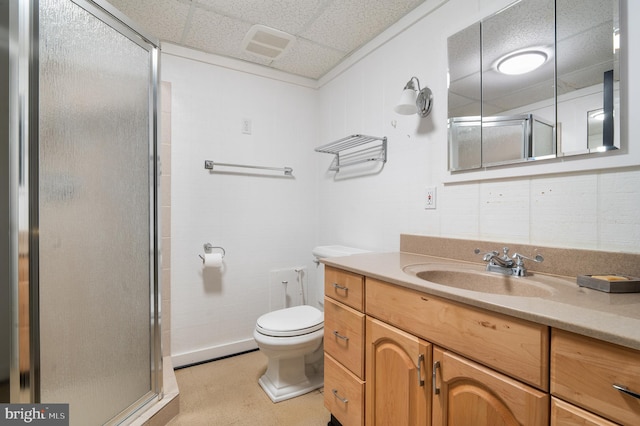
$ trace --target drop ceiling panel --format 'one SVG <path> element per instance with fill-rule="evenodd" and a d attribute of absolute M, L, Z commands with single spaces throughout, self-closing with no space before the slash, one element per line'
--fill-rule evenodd
<path fill-rule="evenodd" d="M 415 0 L 411 1 L 383 0 L 376 1 L 366 0 L 352 0 L 350 1 L 333 1 L 326 8 L 301 36 L 320 44 L 331 47 L 344 52 L 350 52 L 370 40 L 423 2 Z"/>
<path fill-rule="evenodd" d="M 214 52 L 220 55 L 229 56 L 265 65 L 269 64 L 271 60 L 256 57 L 245 53 L 242 49 L 242 41 L 245 35 L 252 25 L 248 23 L 234 19 L 212 12 L 204 10 L 201 10 L 192 16 L 188 29 L 185 35 L 183 44 L 189 47 L 208 52 Z"/>
<path fill-rule="evenodd" d="M 186 24 L 190 6 L 175 0 L 108 0 L 112 5 L 122 12 L 129 18 L 149 33 L 162 40 L 180 41 Z"/>
<path fill-rule="evenodd" d="M 342 58 L 343 54 L 332 49 L 328 48 L 309 42 L 304 39 L 298 39 L 291 49 L 281 58 L 273 62 L 272 66 L 277 69 L 296 75 L 301 75 L 316 79 L 319 78 L 335 66 Z"/>
<path fill-rule="evenodd" d="M 300 32 L 308 22 L 312 21 L 315 17 L 331 0 L 263 0 L 259 1 L 253 0 L 201 0 L 194 3 L 203 8 L 207 8 L 229 17 L 253 24 L 261 24 L 294 34 Z"/>
<path fill-rule="evenodd" d="M 198 0 L 107 0 L 149 33 L 164 41 L 209 53 L 217 54 L 263 65 L 294 74 L 315 79 L 320 78 L 355 50 L 379 34 L 426 0 Z M 262 24 L 293 35 L 297 38 L 294 47 L 273 61 L 249 54 L 241 46 L 247 31 L 255 24 Z"/>

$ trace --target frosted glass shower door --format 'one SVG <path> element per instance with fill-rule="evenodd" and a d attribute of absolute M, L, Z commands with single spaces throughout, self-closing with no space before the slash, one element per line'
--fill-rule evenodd
<path fill-rule="evenodd" d="M 97 18 L 101 11 L 93 3 L 65 0 L 39 0 L 39 204 L 40 401 L 44 403 L 70 403 L 70 425 L 101 425 L 154 397 L 154 304 L 155 273 L 154 164 L 154 55 L 144 42 L 131 36 Z"/>

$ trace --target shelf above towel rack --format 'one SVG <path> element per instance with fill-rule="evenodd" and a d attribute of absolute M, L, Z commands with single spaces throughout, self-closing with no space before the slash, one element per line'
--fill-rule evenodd
<path fill-rule="evenodd" d="M 339 171 L 341 167 L 346 167 L 367 162 L 376 161 L 385 163 L 387 159 L 387 138 L 363 135 L 355 134 L 316 148 L 316 152 L 333 154 L 335 156 L 333 161 L 329 168 L 332 171 Z"/>
<path fill-rule="evenodd" d="M 247 168 L 283 172 L 285 176 L 293 176 L 293 169 L 290 167 L 286 167 L 280 168 L 249 165 L 234 164 L 224 163 L 215 162 L 211 160 L 205 160 L 204 168 L 208 170 L 213 170 L 214 166 L 217 167 Z"/>

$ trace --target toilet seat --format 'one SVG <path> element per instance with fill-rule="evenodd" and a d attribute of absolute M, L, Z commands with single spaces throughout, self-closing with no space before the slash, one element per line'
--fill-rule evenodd
<path fill-rule="evenodd" d="M 261 334 L 276 337 L 288 337 L 304 335 L 322 329 L 324 324 L 323 319 L 323 312 L 311 306 L 303 305 L 270 312 L 259 317 L 256 323 L 256 330 Z"/>

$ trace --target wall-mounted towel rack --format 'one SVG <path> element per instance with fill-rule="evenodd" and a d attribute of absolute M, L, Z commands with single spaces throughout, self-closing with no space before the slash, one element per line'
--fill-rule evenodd
<path fill-rule="evenodd" d="M 374 161 L 385 163 L 387 159 L 387 138 L 363 135 L 359 134 L 355 134 L 321 146 L 314 149 L 317 152 L 333 154 L 335 156 L 333 161 L 328 170 L 338 171 L 343 167 Z"/>
<path fill-rule="evenodd" d="M 234 164 L 224 163 L 215 162 L 210 160 L 205 160 L 204 168 L 208 170 L 212 170 L 216 167 L 221 167 L 244 168 L 257 169 L 275 171 L 283 172 L 285 176 L 292 176 L 293 170 L 291 167 L 286 167 L 280 168 L 249 165 Z"/>

